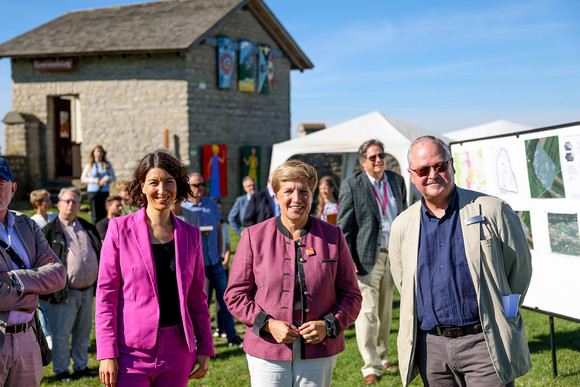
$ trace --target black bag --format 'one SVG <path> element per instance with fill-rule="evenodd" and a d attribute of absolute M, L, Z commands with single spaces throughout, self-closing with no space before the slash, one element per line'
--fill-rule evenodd
<path fill-rule="evenodd" d="M 34 311 L 34 326 L 36 337 L 40 347 L 42 360 L 42 365 L 47 366 L 52 360 L 52 352 L 48 345 L 45 335 L 42 329 L 38 315 L 38 311 Z"/>

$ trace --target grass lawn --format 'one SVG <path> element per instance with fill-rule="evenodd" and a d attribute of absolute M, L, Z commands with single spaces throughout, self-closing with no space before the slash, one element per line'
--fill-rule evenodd
<path fill-rule="evenodd" d="M 552 367 L 548 316 L 527 310 L 522 310 L 532 358 L 533 366 L 528 374 L 516 380 L 516 386 L 580 386 L 580 324 L 560 319 L 555 319 L 558 371 L 556 379 L 552 375 Z M 250 381 L 244 354 L 242 348 L 228 348 L 226 339 L 218 338 L 214 340 L 217 357 L 211 361 L 209 374 L 200 381 L 190 381 L 189 386 L 250 386 Z M 362 360 L 357 350 L 354 328 L 350 327 L 345 333 L 346 341 L 346 350 L 340 354 L 334 372 L 332 386 L 363 386 L 361 372 Z M 396 338 L 399 322 L 399 295 L 395 292 L 393 311 L 393 320 L 390 344 L 390 362 L 397 364 Z M 399 373 L 385 374 L 378 382 L 376 386 L 402 386 Z M 55 380 L 51 364 L 44 368 L 43 386 L 51 386 L 62 385 Z M 85 378 L 66 384 L 70 386 L 102 386 L 98 378 Z M 89 368 L 97 370 L 99 364 L 96 360 L 94 330 L 89 353 Z M 240 238 L 231 231 L 232 249 L 234 251 Z M 244 332 L 245 327 L 238 323 L 236 327 L 239 333 Z M 420 377 L 412 382 L 412 386 L 421 386 Z M 213 323 L 215 325 L 213 304 L 210 308 Z M 91 219 L 86 213 L 81 213 L 81 217 Z"/>

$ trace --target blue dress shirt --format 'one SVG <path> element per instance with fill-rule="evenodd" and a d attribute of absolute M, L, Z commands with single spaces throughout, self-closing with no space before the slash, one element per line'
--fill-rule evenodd
<path fill-rule="evenodd" d="M 422 330 L 427 331 L 433 330 L 438 326 L 463 326 L 479 323 L 477 297 L 469 269 L 464 247 L 457 191 L 455 191 L 443 217 L 439 219 L 430 213 L 423 202 L 421 214 L 421 228 L 418 255 L 417 278 L 417 316 Z"/>
<path fill-rule="evenodd" d="M 222 218 L 219 208 L 215 200 L 207 197 L 202 197 L 200 204 L 195 204 L 189 201 L 182 204 L 182 209 L 194 212 L 198 218 L 200 226 L 213 226 L 213 230 L 207 233 L 202 233 L 201 241 L 204 258 L 204 266 L 212 266 L 220 262 L 221 260 L 218 254 L 218 223 Z"/>

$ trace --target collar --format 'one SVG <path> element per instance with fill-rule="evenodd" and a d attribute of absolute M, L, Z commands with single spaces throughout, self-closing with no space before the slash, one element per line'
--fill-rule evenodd
<path fill-rule="evenodd" d="M 13 229 L 13 228 L 15 221 L 14 216 L 10 210 L 7 210 L 6 213 L 5 218 L 6 224 L 7 226 L 4 225 L 4 222 L 0 222 L 0 225 L 3 231 L 4 230 L 8 235 L 9 231 L 9 230 Z"/>
<path fill-rule="evenodd" d="M 290 239 L 292 239 L 292 237 L 287 229 L 286 229 L 281 220 L 281 216 L 277 216 L 276 219 L 276 226 L 278 230 L 279 231 L 286 237 Z M 300 237 L 302 237 L 309 233 L 312 224 L 312 220 L 310 216 L 308 216 L 308 218 L 307 222 L 303 228 L 300 232 Z"/>
<path fill-rule="evenodd" d="M 386 174 L 387 173 L 383 172 L 383 178 L 380 182 L 373 177 L 365 171 L 365 173 L 367 176 L 372 186 L 373 184 L 373 187 L 376 181 L 380 186 L 381 181 L 382 182 L 386 182 Z"/>
<path fill-rule="evenodd" d="M 76 218 L 71 222 L 70 223 L 67 219 L 63 219 L 59 214 L 58 218 L 61 224 L 62 225 L 66 227 L 71 226 L 71 227 L 75 227 L 77 222 L 77 218 Z"/>
<path fill-rule="evenodd" d="M 452 197 L 445 211 L 444 217 L 445 216 L 459 208 L 459 202 L 457 186 L 455 186 L 453 192 Z M 424 198 L 421 198 L 422 211 L 430 218 L 434 218 L 435 216 L 430 212 L 425 204 Z"/>
<path fill-rule="evenodd" d="M 270 197 L 273 197 L 274 196 L 274 192 L 272 188 L 269 186 L 268 185 L 267 189 Z"/>
<path fill-rule="evenodd" d="M 249 193 L 245 193 L 247 194 L 245 195 L 247 200 L 249 201 L 251 199 L 251 195 Z"/>

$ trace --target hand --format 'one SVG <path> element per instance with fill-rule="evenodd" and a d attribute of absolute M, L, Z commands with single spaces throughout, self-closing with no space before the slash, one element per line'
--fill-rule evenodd
<path fill-rule="evenodd" d="M 104 177 L 100 179 L 98 183 L 101 186 L 105 186 L 107 181 L 108 180 Z"/>
<path fill-rule="evenodd" d="M 324 321 L 318 320 L 316 321 L 310 321 L 303 324 L 299 327 L 299 332 L 303 337 L 307 344 L 316 344 L 322 342 L 326 336 L 326 325 Z"/>
<path fill-rule="evenodd" d="M 209 364 L 210 358 L 208 355 L 198 355 L 197 364 L 199 364 L 199 366 L 193 370 L 189 377 L 190 381 L 192 379 L 200 379 L 204 377 L 207 373 L 209 368 Z"/>
<path fill-rule="evenodd" d="M 106 387 L 114 387 L 116 383 L 116 380 L 118 376 L 119 367 L 117 358 L 111 358 L 109 359 L 105 359 L 100 362 L 99 372 L 100 380 L 104 383 Z"/>
<path fill-rule="evenodd" d="M 292 343 L 296 341 L 299 335 L 299 330 L 293 325 L 285 321 L 276 320 L 272 318 L 270 318 L 264 329 L 268 332 L 273 336 L 277 343 Z"/>
<path fill-rule="evenodd" d="M 7 284 L 12 285 L 12 281 L 10 277 L 11 273 L 12 272 L 0 272 L 0 282 L 3 282 Z"/>

